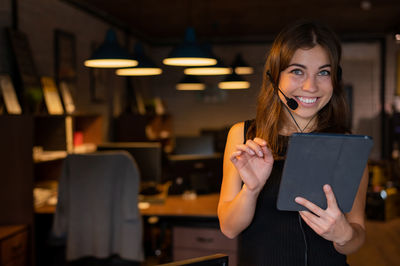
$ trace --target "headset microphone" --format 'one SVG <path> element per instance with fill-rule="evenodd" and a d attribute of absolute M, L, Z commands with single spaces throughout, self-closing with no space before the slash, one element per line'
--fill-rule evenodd
<path fill-rule="evenodd" d="M 292 98 L 287 97 L 282 91 L 276 84 L 273 80 L 272 76 L 268 70 L 267 73 L 267 74 L 269 78 L 272 85 L 273 85 L 274 89 L 278 90 L 284 97 L 287 105 L 290 109 L 295 110 L 298 108 L 298 104 L 297 101 Z"/>

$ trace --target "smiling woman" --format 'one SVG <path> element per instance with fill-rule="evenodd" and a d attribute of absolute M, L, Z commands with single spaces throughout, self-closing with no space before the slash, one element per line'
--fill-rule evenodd
<path fill-rule="evenodd" d="M 288 67 L 280 73 L 279 86 L 286 96 L 295 99 L 300 107 L 295 110 L 289 111 L 288 109 L 284 109 L 286 116 L 292 115 L 298 125 L 301 132 L 306 131 L 306 125 L 312 127 L 311 121 L 315 116 L 328 102 L 331 98 L 333 89 L 331 77 L 331 67 L 329 57 L 326 51 L 319 44 L 310 49 L 298 49 L 294 54 Z M 283 95 L 279 95 L 282 101 L 285 101 Z"/>
<path fill-rule="evenodd" d="M 225 151 L 223 175 L 218 211 L 218 215 L 222 232 L 230 238 L 239 237 L 239 265 L 347 265 L 345 256 L 360 248 L 365 239 L 364 212 L 368 174 L 365 170 L 351 212 L 345 214 L 340 211 L 331 185 L 324 185 L 319 192 L 324 194 L 329 206 L 324 210 L 305 198 L 297 197 L 296 203 L 305 207 L 306 211 L 281 211 L 276 208 L 277 198 L 289 137 L 295 132 L 314 132 L 349 133 L 347 126 L 348 112 L 339 72 L 340 66 L 341 48 L 339 40 L 331 30 L 320 23 L 309 21 L 299 21 L 279 33 L 272 46 L 265 65 L 263 84 L 259 95 L 256 119 L 247 121 L 234 125 L 229 132 Z"/>

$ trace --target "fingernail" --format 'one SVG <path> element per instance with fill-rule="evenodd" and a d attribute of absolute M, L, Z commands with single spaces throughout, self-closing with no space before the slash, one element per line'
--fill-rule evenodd
<path fill-rule="evenodd" d="M 255 154 L 253 150 L 249 149 L 249 154 L 254 155 Z"/>
<path fill-rule="evenodd" d="M 258 151 L 258 154 L 261 158 L 263 156 L 263 152 L 262 151 Z"/>

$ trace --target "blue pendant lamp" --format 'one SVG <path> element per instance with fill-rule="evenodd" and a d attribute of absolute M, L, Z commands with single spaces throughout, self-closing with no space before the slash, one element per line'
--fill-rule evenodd
<path fill-rule="evenodd" d="M 233 65 L 234 71 L 239 75 L 246 75 L 253 74 L 254 70 L 252 67 L 251 67 L 246 63 L 245 62 L 241 54 L 237 54 L 232 65 Z"/>
<path fill-rule="evenodd" d="M 137 42 L 134 47 L 134 51 L 133 58 L 138 61 L 138 65 L 134 67 L 124 68 L 118 69 L 116 70 L 116 74 L 120 76 L 148 76 L 159 75 L 162 73 L 162 69 L 159 67 L 145 54 L 143 45 L 139 42 Z"/>
<path fill-rule="evenodd" d="M 221 89 L 247 89 L 250 87 L 250 83 L 242 78 L 241 76 L 235 73 L 235 71 L 233 71 L 233 73 L 227 76 L 224 80 L 224 81 L 218 83 L 218 87 Z"/>
<path fill-rule="evenodd" d="M 195 91 L 204 90 L 205 88 L 205 84 L 200 81 L 196 76 L 188 75 L 184 75 L 183 79 L 178 83 L 176 84 L 176 88 L 177 90 L 190 91 Z"/>
<path fill-rule="evenodd" d="M 190 27 L 186 29 L 184 41 L 179 45 L 172 50 L 168 57 L 163 60 L 164 65 L 181 66 L 204 66 L 215 65 L 217 61 L 209 52 L 196 42 L 196 40 L 194 28 Z"/>
<path fill-rule="evenodd" d="M 102 68 L 112 68 L 131 67 L 135 66 L 139 63 L 131 57 L 130 54 L 121 47 L 118 42 L 116 34 L 111 28 L 107 32 L 105 39 L 98 49 L 96 49 L 90 58 L 84 62 L 85 67 Z"/>

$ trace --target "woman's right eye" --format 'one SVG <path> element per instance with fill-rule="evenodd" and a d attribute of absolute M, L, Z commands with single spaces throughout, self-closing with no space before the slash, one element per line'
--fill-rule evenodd
<path fill-rule="evenodd" d="M 300 69 L 294 69 L 289 72 L 292 73 L 296 75 L 302 75 L 303 73 L 304 72 Z"/>

